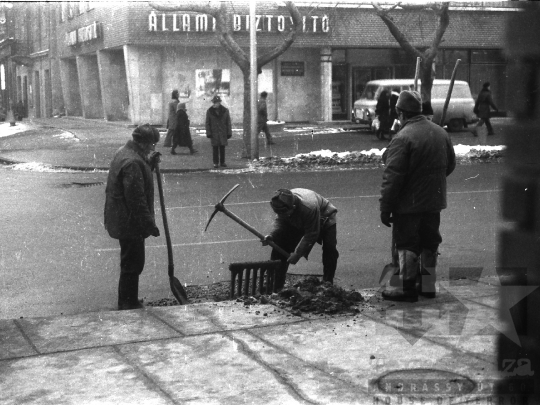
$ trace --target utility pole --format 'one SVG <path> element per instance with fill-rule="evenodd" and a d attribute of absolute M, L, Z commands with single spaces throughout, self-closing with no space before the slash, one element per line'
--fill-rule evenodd
<path fill-rule="evenodd" d="M 256 24 L 256 0 L 250 0 L 250 91 L 250 112 L 251 120 L 250 124 L 251 134 L 251 154 L 250 158 L 253 160 L 259 160 L 259 148 L 257 128 L 257 96 L 258 90 L 257 53 Z"/>

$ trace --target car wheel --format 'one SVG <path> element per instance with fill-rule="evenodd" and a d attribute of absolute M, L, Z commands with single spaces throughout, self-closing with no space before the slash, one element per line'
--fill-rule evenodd
<path fill-rule="evenodd" d="M 451 119 L 448 124 L 448 128 L 450 132 L 458 132 L 462 130 L 464 126 L 463 121 L 462 119 Z"/>

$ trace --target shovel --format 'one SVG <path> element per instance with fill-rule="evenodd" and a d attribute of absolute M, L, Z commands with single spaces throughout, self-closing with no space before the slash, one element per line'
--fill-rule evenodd
<path fill-rule="evenodd" d="M 162 179 L 158 163 L 155 163 L 155 169 L 157 178 L 160 201 L 161 208 L 166 239 L 168 258 L 168 272 L 171 291 L 178 302 L 183 305 L 188 304 L 189 302 L 186 292 L 179 280 L 174 275 L 174 268 L 172 247 L 165 207 L 164 198 Z"/>

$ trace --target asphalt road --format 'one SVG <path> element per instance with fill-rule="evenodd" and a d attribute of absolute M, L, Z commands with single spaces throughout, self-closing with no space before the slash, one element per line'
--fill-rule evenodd
<path fill-rule="evenodd" d="M 2 179 L 2 231 L 0 238 L 0 318 L 32 317 L 115 309 L 119 259 L 119 243 L 108 236 L 103 227 L 103 213 L 105 173 L 48 173 L 22 172 L 0 169 Z M 217 214 L 206 233 L 204 228 L 216 202 L 235 184 L 241 185 L 226 201 L 226 207 L 264 234 L 270 231 L 274 217 L 267 202 L 275 190 L 284 187 L 300 187 L 311 188 L 330 198 L 338 208 L 338 247 L 341 255 L 336 276 L 336 284 L 349 288 L 363 288 L 376 286 L 381 269 L 390 259 L 390 230 L 379 223 L 378 200 L 382 169 L 301 173 L 239 174 L 210 173 L 165 175 L 165 196 L 174 252 L 176 276 L 185 284 L 206 284 L 229 279 L 228 263 L 268 260 L 270 247 L 262 247 L 253 235 L 221 213 Z M 443 212 L 441 231 L 443 236 L 439 269 L 442 277 L 447 277 L 449 268 L 463 268 L 459 274 L 468 275 L 471 267 L 484 267 L 484 274 L 495 274 L 497 230 L 503 225 L 499 217 L 499 179 L 504 166 L 496 164 L 459 166 L 449 180 L 449 208 Z M 156 186 L 156 213 L 162 236 L 147 239 L 147 263 L 141 279 L 140 295 L 150 300 L 170 296 L 167 273 L 167 255 Z M 309 258 L 290 268 L 292 273 L 322 274 L 321 249 L 317 244 Z"/>

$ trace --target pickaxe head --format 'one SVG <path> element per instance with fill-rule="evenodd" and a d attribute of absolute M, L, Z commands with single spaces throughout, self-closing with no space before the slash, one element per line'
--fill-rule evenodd
<path fill-rule="evenodd" d="M 216 214 L 216 213 L 220 211 L 223 212 L 224 208 L 224 202 L 233 191 L 238 187 L 239 187 L 239 184 L 236 184 L 219 202 L 215 205 L 215 209 L 208 221 L 205 228 L 205 233 L 210 223 Z"/>

